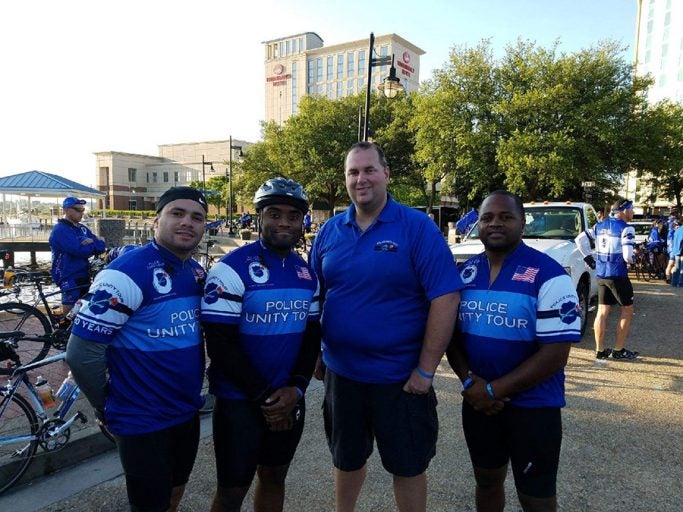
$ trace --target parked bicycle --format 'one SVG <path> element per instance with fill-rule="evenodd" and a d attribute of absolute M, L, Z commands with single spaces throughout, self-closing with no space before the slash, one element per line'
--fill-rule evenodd
<path fill-rule="evenodd" d="M 21 339 L 12 339 L 18 345 L 16 350 L 22 361 L 29 363 L 41 360 L 46 357 L 51 347 L 63 351 L 71 332 L 71 321 L 62 314 L 59 306 L 62 290 L 46 291 L 45 288 L 52 282 L 49 274 L 42 272 L 36 272 L 20 269 L 16 269 L 14 276 L 15 280 L 12 284 L 15 288 L 16 301 L 0 302 L 0 332 L 20 331 L 24 334 Z M 20 302 L 19 295 L 26 285 L 35 289 L 31 303 Z M 15 369 L 11 362 L 7 364 L 0 365 L 0 375 L 8 375 Z M 71 310 L 75 314 L 77 307 Z"/>
<path fill-rule="evenodd" d="M 74 424 L 85 424 L 89 420 L 82 411 L 77 411 L 69 417 L 69 413 L 80 394 L 80 388 L 74 383 L 59 389 L 57 394 L 61 403 L 54 412 L 47 410 L 42 394 L 30 380 L 28 372 L 65 359 L 66 353 L 64 352 L 30 364 L 22 365 L 13 340 L 22 338 L 23 332 L 0 332 L 0 360 L 7 358 L 13 361 L 15 366 L 4 388 L 0 389 L 0 494 L 20 479 L 38 453 L 39 448 L 46 453 L 62 449 L 69 442 Z M 98 422 L 101 431 L 113 443 L 115 439 L 105 426 Z M 22 396 L 19 391 L 23 386 L 26 396 Z M 52 393 L 48 387 L 50 397 Z"/>
<path fill-rule="evenodd" d="M 655 253 L 647 248 L 646 243 L 642 243 L 634 245 L 634 262 L 632 265 L 632 269 L 636 275 L 636 279 L 642 280 L 647 282 L 653 279 L 665 279 L 665 269 L 660 260 Z"/>

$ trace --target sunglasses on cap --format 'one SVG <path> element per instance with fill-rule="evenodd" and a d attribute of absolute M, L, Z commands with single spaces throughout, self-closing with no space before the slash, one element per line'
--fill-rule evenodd
<path fill-rule="evenodd" d="M 85 208 L 81 207 L 71 207 L 69 208 L 79 212 L 84 212 L 85 210 Z"/>

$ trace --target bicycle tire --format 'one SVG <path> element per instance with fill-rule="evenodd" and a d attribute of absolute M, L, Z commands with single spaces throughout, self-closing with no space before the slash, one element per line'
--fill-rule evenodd
<path fill-rule="evenodd" d="M 0 440 L 11 437 L 20 436 L 30 436 L 34 438 L 30 441 L 18 441 L 14 443 L 0 443 L 0 494 L 19 480 L 26 471 L 32 461 L 38 447 L 38 440 L 37 435 L 39 428 L 37 415 L 28 401 L 18 394 L 4 396 L 0 404 L 0 408 L 3 412 L 0 422 Z"/>
<path fill-rule="evenodd" d="M 17 340 L 18 346 L 15 350 L 23 365 L 45 359 L 51 347 L 50 333 L 52 332 L 52 325 L 46 316 L 38 309 L 28 304 L 17 302 L 0 303 L 0 331 L 22 331 L 26 337 Z M 0 364 L 0 375 L 10 375 L 15 367 L 11 365 Z M 37 339 L 25 339 L 31 337 Z"/>

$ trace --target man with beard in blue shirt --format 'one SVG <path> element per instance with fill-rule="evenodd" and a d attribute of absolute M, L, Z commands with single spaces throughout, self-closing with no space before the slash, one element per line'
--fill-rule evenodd
<path fill-rule="evenodd" d="M 205 367 L 203 338 L 199 321 L 199 309 L 205 275 L 202 267 L 191 257 L 203 235 L 208 205 L 199 191 L 189 187 L 172 187 L 161 196 L 157 204 L 157 216 L 154 222 L 154 240 L 142 247 L 121 255 L 100 272 L 82 302 L 67 348 L 67 360 L 75 379 L 93 407 L 99 420 L 104 422 L 115 437 L 126 480 L 128 499 L 132 510 L 149 512 L 176 511 L 195 461 L 199 440 L 199 409 L 202 405 L 201 391 Z"/>

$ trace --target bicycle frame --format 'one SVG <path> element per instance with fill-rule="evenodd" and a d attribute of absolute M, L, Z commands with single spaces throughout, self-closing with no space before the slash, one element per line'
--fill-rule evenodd
<path fill-rule="evenodd" d="M 65 359 L 67 353 L 60 353 L 37 362 L 17 367 L 9 378 L 6 386 L 0 393 L 5 397 L 11 397 L 17 393 L 22 384 L 26 387 L 29 400 L 35 411 L 41 424 L 45 424 L 48 420 L 47 412 L 34 386 L 28 376 L 28 372 L 37 368 Z M 64 419 L 80 394 L 80 388 L 76 386 L 69 397 L 61 403 L 53 418 L 65 421 L 60 425 L 47 431 L 46 441 L 59 436 L 70 428 L 77 419 L 83 422 L 88 421 L 79 410 L 69 420 Z M 42 438 L 39 434 L 31 436 L 16 436 L 0 439 L 0 445 L 16 443 L 22 441 L 31 441 Z M 12 400 L 6 399 L 0 412 L 1 419 Z"/>

